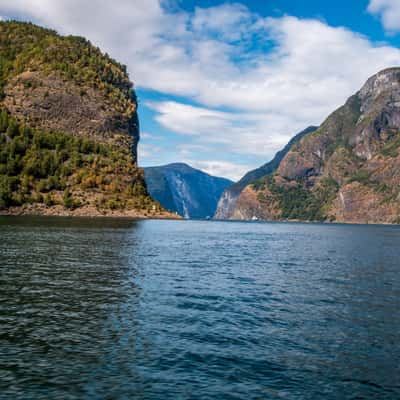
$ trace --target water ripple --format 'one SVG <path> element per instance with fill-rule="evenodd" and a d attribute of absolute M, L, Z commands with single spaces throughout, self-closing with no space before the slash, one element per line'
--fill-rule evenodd
<path fill-rule="evenodd" d="M 400 399 L 400 284 L 399 257 L 400 229 L 395 227 L 290 224 L 236 223 L 188 221 L 141 221 L 46 218 L 0 218 L 0 399 L 328 399 Z"/>

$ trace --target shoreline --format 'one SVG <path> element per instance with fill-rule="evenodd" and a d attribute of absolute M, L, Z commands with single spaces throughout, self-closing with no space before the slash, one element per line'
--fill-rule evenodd
<path fill-rule="evenodd" d="M 160 213 L 155 211 L 141 212 L 137 210 L 100 210 L 94 207 L 88 206 L 82 207 L 72 210 L 67 209 L 60 205 L 49 207 L 42 205 L 23 205 L 25 206 L 11 207 L 6 209 L 0 210 L 0 216 L 19 216 L 42 217 L 62 217 L 85 218 L 106 218 L 127 219 L 138 220 L 155 219 L 180 220 L 184 219 L 178 215 L 165 211 Z"/>
<path fill-rule="evenodd" d="M 21 217 L 25 216 L 30 217 L 45 217 L 76 218 L 99 219 L 110 219 L 133 220 L 139 221 L 142 220 L 171 220 L 182 221 L 186 219 L 178 215 L 166 211 L 161 213 L 154 212 L 142 213 L 132 210 L 120 211 L 122 210 L 99 210 L 93 207 L 83 207 L 73 210 L 66 209 L 61 206 L 56 206 L 49 208 L 45 206 L 29 206 L 21 206 L 0 210 L 0 217 Z M 253 221 L 249 220 L 217 219 L 205 220 L 207 219 L 193 219 L 196 220 L 211 222 L 252 223 L 268 223 L 277 224 L 281 223 L 294 224 L 321 225 L 354 225 L 359 226 L 363 225 L 370 226 L 383 226 L 400 227 L 400 224 L 385 222 L 371 222 L 349 221 L 319 221 L 297 220 L 263 220 Z"/>
<path fill-rule="evenodd" d="M 223 222 L 236 222 L 255 223 L 253 224 L 262 223 L 282 223 L 297 224 L 295 223 L 304 224 L 309 224 L 338 225 L 368 225 L 372 226 L 376 225 L 389 226 L 400 227 L 400 224 L 388 222 L 374 222 L 352 221 L 343 221 L 339 220 L 333 221 L 322 221 L 300 220 L 296 219 L 290 220 L 285 219 L 279 220 L 264 220 L 260 219 L 256 221 L 248 220 L 242 219 L 244 220 L 236 219 L 212 219 L 212 221 Z"/>

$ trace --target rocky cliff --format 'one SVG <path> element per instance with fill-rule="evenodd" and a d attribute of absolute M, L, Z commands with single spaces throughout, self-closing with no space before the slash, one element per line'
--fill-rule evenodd
<path fill-rule="evenodd" d="M 145 178 L 150 195 L 155 199 L 166 209 L 170 211 L 175 212 L 186 218 L 205 218 L 214 216 L 218 200 L 226 187 L 231 185 L 233 181 L 223 178 L 215 177 L 182 163 L 175 163 L 163 166 L 145 168 Z"/>
<path fill-rule="evenodd" d="M 139 135 L 136 97 L 125 67 L 103 53 L 84 38 L 72 36 L 59 36 L 56 32 L 27 23 L 13 22 L 0 22 L 0 207 L 4 212 L 81 215 L 128 214 L 133 216 L 162 213 L 160 206 L 151 200 L 147 193 L 142 171 L 137 168 L 136 151 Z"/>
<path fill-rule="evenodd" d="M 368 80 L 364 86 L 341 107 L 329 116 L 319 129 L 307 135 L 294 145 L 281 161 L 275 173 L 270 174 L 246 187 L 239 197 L 234 212 L 235 218 L 246 219 L 255 216 L 262 219 L 315 220 L 362 223 L 400 223 L 400 154 L 400 68 L 392 68 L 380 72 Z"/>
<path fill-rule="evenodd" d="M 278 168 L 280 163 L 284 156 L 288 153 L 292 146 L 305 136 L 307 134 L 315 131 L 318 127 L 310 126 L 293 137 L 285 147 L 275 155 L 271 161 L 258 168 L 247 173 L 236 183 L 228 187 L 223 193 L 218 203 L 217 209 L 214 217 L 217 219 L 241 219 L 239 215 L 235 215 L 236 205 L 238 197 L 246 186 L 273 172 Z"/>

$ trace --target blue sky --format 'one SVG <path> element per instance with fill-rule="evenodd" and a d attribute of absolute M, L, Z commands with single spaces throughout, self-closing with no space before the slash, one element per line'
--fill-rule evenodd
<path fill-rule="evenodd" d="M 316 0 L 262 0 L 230 2 L 211 0 L 93 0 L 89 1 L 77 0 L 0 0 L 0 17 L 32 21 L 56 29 L 63 34 L 76 34 L 84 36 L 122 62 L 126 64 L 137 89 L 142 136 L 139 151 L 139 163 L 144 166 L 183 161 L 211 173 L 237 180 L 248 170 L 266 162 L 297 132 L 312 124 L 319 124 L 348 97 L 360 88 L 367 78 L 383 68 L 400 65 L 400 0 L 338 0 L 331 2 Z"/>

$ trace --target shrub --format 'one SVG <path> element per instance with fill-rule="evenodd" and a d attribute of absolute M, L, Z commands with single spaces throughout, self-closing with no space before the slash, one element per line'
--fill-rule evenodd
<path fill-rule="evenodd" d="M 87 192 L 96 192 L 96 199 L 100 192 L 103 198 L 101 205 L 106 208 L 120 208 L 128 206 L 134 208 L 147 207 L 153 202 L 149 199 L 145 186 L 142 175 L 134 164 L 130 153 L 119 148 L 97 143 L 88 139 L 80 139 L 64 133 L 44 132 L 38 129 L 32 129 L 20 123 L 12 117 L 0 106 L 0 172 L 0 207 L 7 207 L 28 202 L 33 203 L 38 202 L 48 205 L 61 195 L 57 191 L 63 191 L 62 202 L 66 208 L 72 209 L 80 206 L 79 200 L 73 198 L 67 187 L 78 184 Z"/>
<path fill-rule="evenodd" d="M 74 209 L 75 207 L 75 203 L 73 198 L 71 194 L 68 189 L 65 189 L 62 197 L 64 207 L 68 209 Z"/>
<path fill-rule="evenodd" d="M 55 203 L 51 195 L 52 194 L 46 194 L 48 195 L 44 196 L 44 204 L 49 207 L 50 207 L 55 204 Z"/>
<path fill-rule="evenodd" d="M 12 192 L 10 182 L 6 177 L 0 177 L 0 208 L 6 208 L 12 205 Z"/>
<path fill-rule="evenodd" d="M 358 182 L 362 184 L 367 184 L 369 183 L 369 179 L 371 175 L 371 173 L 365 170 L 359 170 L 357 173 L 350 178 L 349 182 Z"/>

